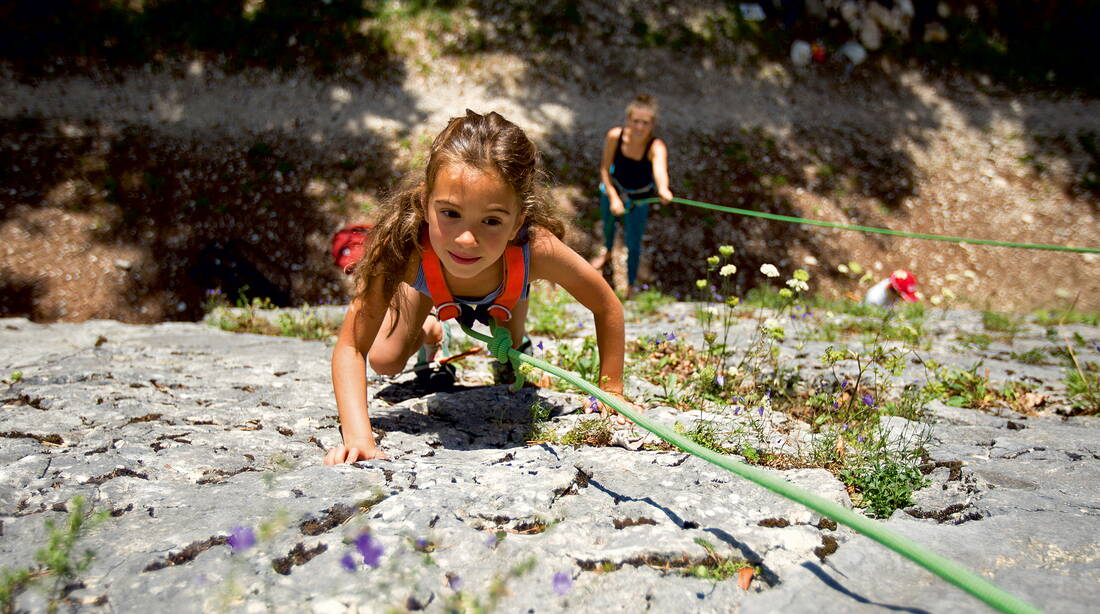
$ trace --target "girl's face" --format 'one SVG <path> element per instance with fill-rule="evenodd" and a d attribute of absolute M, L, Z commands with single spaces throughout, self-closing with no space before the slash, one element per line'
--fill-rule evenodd
<path fill-rule="evenodd" d="M 450 164 L 440 169 L 425 205 L 430 240 L 446 271 L 450 276 L 461 279 L 477 279 L 487 276 L 499 275 L 499 269 L 495 266 L 505 249 L 518 233 L 524 220 L 516 193 L 494 173 L 484 171 L 462 164 Z"/>
<path fill-rule="evenodd" d="M 654 128 L 655 117 L 652 111 L 644 109 L 632 109 L 628 114 L 626 127 L 630 132 L 630 136 L 639 140 L 648 138 Z"/>

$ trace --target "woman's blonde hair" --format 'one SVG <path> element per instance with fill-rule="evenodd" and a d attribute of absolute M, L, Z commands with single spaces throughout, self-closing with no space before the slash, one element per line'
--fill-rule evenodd
<path fill-rule="evenodd" d="M 560 239 L 564 237 L 565 225 L 549 197 L 538 148 L 519 127 L 494 112 L 483 115 L 467 110 L 465 116 L 452 119 L 432 143 L 424 175 L 413 174 L 406 178 L 401 188 L 382 203 L 372 230 L 369 245 L 355 271 L 359 299 L 365 300 L 367 293 L 374 290 L 373 284 L 381 282 L 384 296 L 393 296 L 410 260 L 419 246 L 421 234 L 426 225 L 425 202 L 441 169 L 451 164 L 461 164 L 499 177 L 517 196 L 526 227 L 536 226 L 544 228 Z M 527 241 L 526 228 L 516 235 L 515 243 Z"/>
<path fill-rule="evenodd" d="M 646 110 L 652 112 L 654 121 L 656 121 L 658 114 L 658 103 L 656 97 L 648 94 L 639 94 L 627 105 L 625 113 L 628 120 L 634 110 Z"/>

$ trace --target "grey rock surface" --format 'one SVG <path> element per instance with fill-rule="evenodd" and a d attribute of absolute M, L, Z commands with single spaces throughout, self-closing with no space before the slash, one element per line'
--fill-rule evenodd
<path fill-rule="evenodd" d="M 798 505 L 689 455 L 628 445 L 643 436 L 627 427 L 615 435 L 620 446 L 598 448 L 526 443 L 532 402 L 542 402 L 559 431 L 578 421 L 583 396 L 528 387 L 518 392 L 486 384 L 487 361 L 470 361 L 455 392 L 427 394 L 416 389 L 411 374 L 371 383 L 372 419 L 390 459 L 337 467 L 321 466 L 322 451 L 340 440 L 325 343 L 227 333 L 199 324 L 126 325 L 114 322 L 45 325 L 0 319 L 0 375 L 22 374 L 0 390 L 0 557 L 7 568 L 30 566 L 47 540 L 45 520 L 61 521 L 74 495 L 111 514 L 78 543 L 96 554 L 91 566 L 67 592 L 67 609 L 83 612 L 134 612 L 154 601 L 167 611 L 328 612 L 445 611 L 460 598 L 505 612 L 984 612 L 987 606 L 891 551 Z M 928 486 L 915 493 L 913 505 L 884 521 L 890 528 L 950 558 L 1048 612 L 1083 612 L 1100 603 L 1100 425 L 1096 418 L 986 413 L 934 403 Z M 721 555 L 748 559 L 762 570 L 747 592 L 732 581 L 717 582 L 685 576 L 682 568 L 709 560 L 702 539 Z M 852 506 L 843 484 L 823 469 L 794 469 L 775 473 L 840 505 Z M 1054 399 L 1065 394 L 1056 368 L 998 362 L 992 345 L 985 366 L 1038 379 Z M 671 307 L 664 320 L 630 324 L 630 339 L 670 331 L 691 336 L 682 306 Z M 952 350 L 947 338 L 961 328 L 943 325 L 925 355 L 945 363 L 971 364 L 976 356 Z M 827 343 L 783 346 L 792 363 L 808 370 Z M 377 567 L 364 566 L 354 542 L 366 532 L 384 549 Z M 236 553 L 225 540 L 239 526 L 253 529 L 257 545 Z M 692 416 L 646 402 L 654 420 L 691 425 Z M 46 596 L 25 590 L 15 604 L 26 611 L 45 611 Z M 652 385 L 638 379 L 631 384 L 643 398 Z M 905 430 L 907 421 L 894 417 L 888 428 Z M 1080 327 L 1081 334 L 1094 341 L 1095 329 Z"/>

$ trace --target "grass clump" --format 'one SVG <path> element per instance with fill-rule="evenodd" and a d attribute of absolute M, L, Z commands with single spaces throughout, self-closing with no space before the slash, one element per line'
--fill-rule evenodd
<path fill-rule="evenodd" d="M 889 458 L 880 457 L 867 460 L 841 470 L 839 476 L 843 482 L 855 491 L 852 496 L 853 504 L 867 509 L 877 518 L 888 518 L 895 510 L 911 505 L 911 494 L 928 483 L 917 467 L 911 463 Z"/>
<path fill-rule="evenodd" d="M 580 421 L 559 439 L 562 444 L 577 447 L 583 446 L 606 447 L 611 444 L 611 429 L 607 418 L 588 418 Z"/>
<path fill-rule="evenodd" d="M 1019 332 L 1022 328 L 1022 323 L 1018 320 L 1005 314 L 991 311 L 982 311 L 981 316 L 983 327 L 988 331 L 1005 333 L 1011 336 Z"/>
<path fill-rule="evenodd" d="M 656 314 L 662 306 L 666 305 L 674 301 L 673 297 L 667 295 L 654 288 L 648 288 L 632 296 L 628 305 L 635 314 L 641 317 L 647 317 Z"/>
<path fill-rule="evenodd" d="M 1064 384 L 1067 390 L 1067 396 L 1074 414 L 1093 415 L 1100 415 L 1100 366 L 1096 363 L 1089 362 L 1065 370 Z"/>
<path fill-rule="evenodd" d="M 703 547 L 707 554 L 707 561 L 690 566 L 684 570 L 684 575 L 701 579 L 709 580 L 716 583 L 736 577 L 741 569 L 754 567 L 746 561 L 719 555 L 713 545 L 703 538 L 695 538 L 695 543 Z"/>

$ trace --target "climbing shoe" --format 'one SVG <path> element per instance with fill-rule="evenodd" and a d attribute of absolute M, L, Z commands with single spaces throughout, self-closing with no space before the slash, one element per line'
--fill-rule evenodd
<path fill-rule="evenodd" d="M 418 360 L 413 369 L 417 383 L 420 387 L 432 392 L 445 392 L 453 390 L 457 379 L 456 368 L 449 363 L 433 364 L 432 360 L 437 351 L 435 347 L 425 344 L 418 352 Z"/>

